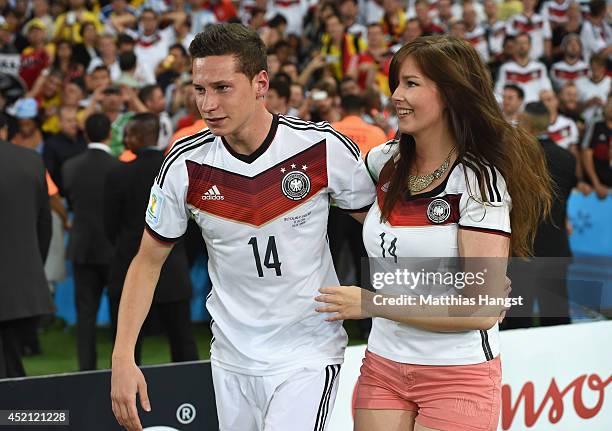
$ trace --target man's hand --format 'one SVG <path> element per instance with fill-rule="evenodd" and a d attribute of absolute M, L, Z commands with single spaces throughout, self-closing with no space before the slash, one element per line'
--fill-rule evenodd
<path fill-rule="evenodd" d="M 143 428 L 140 422 L 136 405 L 136 394 L 138 393 L 141 403 L 142 408 L 146 411 L 151 411 L 146 382 L 143 374 L 132 359 L 113 359 L 112 367 L 111 392 L 112 409 L 118 423 L 130 431 L 142 431 Z"/>

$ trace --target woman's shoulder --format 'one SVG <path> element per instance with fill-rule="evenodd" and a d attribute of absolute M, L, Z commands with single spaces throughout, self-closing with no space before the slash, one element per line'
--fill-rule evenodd
<path fill-rule="evenodd" d="M 395 140 L 391 140 L 374 147 L 365 155 L 365 163 L 368 171 L 376 183 L 377 182 L 381 171 L 388 161 L 398 153 L 399 149 L 399 141 Z"/>
<path fill-rule="evenodd" d="M 501 171 L 491 163 L 483 158 L 469 153 L 462 157 L 459 163 L 461 175 L 461 181 L 466 183 L 466 189 L 473 193 L 480 194 L 481 182 L 483 182 L 484 189 L 487 195 L 489 202 L 494 202 L 501 201 L 506 193 L 506 181 Z"/>

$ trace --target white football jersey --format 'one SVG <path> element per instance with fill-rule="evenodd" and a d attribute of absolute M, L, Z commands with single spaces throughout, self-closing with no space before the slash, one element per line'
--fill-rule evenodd
<path fill-rule="evenodd" d="M 560 61 L 553 64 L 550 71 L 550 78 L 557 89 L 561 89 L 567 82 L 573 82 L 578 79 L 589 75 L 589 65 L 581 60 L 577 60 L 574 64 L 570 64 L 565 61 Z"/>
<path fill-rule="evenodd" d="M 508 84 L 515 84 L 522 88 L 524 92 L 524 104 L 536 101 L 539 101 L 539 93 L 543 90 L 552 90 L 552 85 L 548 75 L 546 67 L 543 63 L 536 61 L 531 61 L 524 66 L 522 66 L 514 61 L 510 61 L 503 64 L 499 70 L 498 77 L 495 87 L 495 92 L 501 100 L 504 86 Z"/>
<path fill-rule="evenodd" d="M 188 219 L 193 218 L 201 229 L 209 254 L 208 268 L 213 288 L 206 302 L 212 318 L 211 360 L 214 365 L 235 372 L 252 375 L 269 375 L 309 365 L 326 365 L 342 363 L 347 337 L 340 323 L 325 322 L 326 315 L 315 312 L 319 287 L 339 285 L 326 238 L 329 205 L 332 198 L 338 207 L 348 210 L 366 210 L 374 200 L 375 188 L 362 160 L 357 146 L 326 123 L 313 123 L 286 116 L 274 116 L 271 130 L 260 148 L 248 157 L 235 153 L 222 137 L 213 136 L 207 129 L 178 141 L 168 155 L 152 188 L 146 223 L 148 231 L 160 241 L 175 242 L 185 231 Z"/>
<path fill-rule="evenodd" d="M 538 14 L 535 13 L 529 18 L 522 14 L 517 14 L 510 17 L 506 23 L 506 35 L 515 36 L 524 32 L 530 34 L 531 44 L 531 48 L 529 57 L 534 60 L 537 60 L 544 56 L 545 52 L 545 46 L 544 41 L 552 39 L 552 32 L 550 26 L 549 21 Z"/>
<path fill-rule="evenodd" d="M 550 139 L 563 148 L 568 149 L 570 145 L 578 145 L 579 135 L 577 127 L 574 121 L 569 118 L 559 114 L 554 123 L 550 124 L 548 128 L 548 135 Z"/>
<path fill-rule="evenodd" d="M 387 221 L 381 222 L 380 217 L 392 169 L 385 163 L 397 154 L 399 148 L 396 140 L 371 149 L 366 158 L 366 165 L 377 185 L 377 199 L 368 213 L 363 228 L 364 244 L 370 258 L 424 258 L 459 257 L 457 234 L 459 229 L 468 229 L 509 236 L 511 201 L 503 178 L 497 169 L 488 166 L 488 176 L 485 190 L 489 204 L 482 204 L 478 182 L 469 162 L 458 162 L 453 165 L 446 180 L 430 192 L 402 198 L 396 203 Z M 480 363 L 494 358 L 499 354 L 498 325 L 486 331 L 473 330 L 449 333 L 427 331 L 383 318 L 374 318 L 368 345 L 370 351 L 397 362 L 428 365 L 462 365 Z M 466 180 L 466 174 L 469 182 L 469 189 Z"/>

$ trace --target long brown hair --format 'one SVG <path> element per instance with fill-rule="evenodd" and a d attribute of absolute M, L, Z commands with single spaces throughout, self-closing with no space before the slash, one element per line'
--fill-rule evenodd
<path fill-rule="evenodd" d="M 399 85 L 399 73 L 403 62 L 410 56 L 425 76 L 435 83 L 446 108 L 447 120 L 456 142 L 458 160 L 469 165 L 474 171 L 479 184 L 483 205 L 490 205 L 484 187 L 490 180 L 487 165 L 497 168 L 505 179 L 508 191 L 512 199 L 511 222 L 511 251 L 516 256 L 531 256 L 536 229 L 541 219 L 550 213 L 552 194 L 548 171 L 543 151 L 537 140 L 520 127 L 514 127 L 505 120 L 493 94 L 490 74 L 474 48 L 463 40 L 449 36 L 420 37 L 405 45 L 394 55 L 390 67 L 389 85 L 393 93 Z M 409 170 L 415 156 L 415 141 L 411 135 L 401 134 L 399 141 L 399 157 L 392 158 L 386 167 L 393 170 L 382 210 L 383 221 L 388 218 L 395 203 L 407 190 Z"/>

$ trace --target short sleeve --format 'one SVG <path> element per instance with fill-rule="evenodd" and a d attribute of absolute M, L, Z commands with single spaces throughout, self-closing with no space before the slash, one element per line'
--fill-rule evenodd
<path fill-rule="evenodd" d="M 380 173 L 386 164 L 397 152 L 397 141 L 392 140 L 372 148 L 366 155 L 365 162 L 368 172 L 375 184 L 379 182 Z"/>
<path fill-rule="evenodd" d="M 481 179 L 486 182 L 484 189 L 485 193 L 485 199 L 481 194 L 477 177 L 472 169 L 466 168 L 468 186 L 462 194 L 460 201 L 460 208 L 459 228 L 509 236 L 511 232 L 510 220 L 511 200 L 506 187 L 506 183 L 498 169 L 486 165 L 487 176 Z"/>
<path fill-rule="evenodd" d="M 338 207 L 348 211 L 366 210 L 375 200 L 375 186 L 367 171 L 359 149 L 356 144 L 347 137 L 332 129 L 333 130 L 326 133 L 328 173 L 328 185 L 330 194 Z"/>
<path fill-rule="evenodd" d="M 159 175 L 151 189 L 150 196 L 145 215 L 146 228 L 152 236 L 161 242 L 166 243 L 175 243 L 185 233 L 189 217 L 186 205 L 186 201 L 187 175 L 182 173 L 179 166 L 176 166 L 176 160 L 172 166 L 163 165 Z M 160 179 L 163 175 L 163 181 Z"/>

